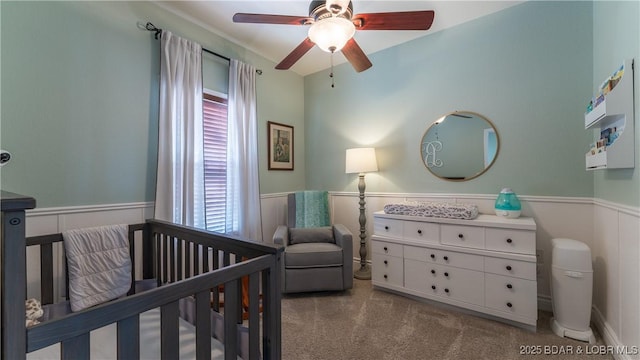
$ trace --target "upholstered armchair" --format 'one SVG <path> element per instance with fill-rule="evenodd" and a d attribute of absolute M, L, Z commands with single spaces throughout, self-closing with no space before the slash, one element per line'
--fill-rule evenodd
<path fill-rule="evenodd" d="M 288 195 L 288 226 L 281 225 L 277 229 L 273 238 L 275 244 L 284 245 L 284 250 L 282 264 L 282 291 L 286 293 L 343 290 L 353 288 L 353 259 L 352 234 L 344 225 L 338 224 L 329 225 L 327 192 L 299 192 Z M 317 221 L 304 216 L 302 207 L 324 219 Z M 321 208 L 326 207 L 326 212 Z"/>

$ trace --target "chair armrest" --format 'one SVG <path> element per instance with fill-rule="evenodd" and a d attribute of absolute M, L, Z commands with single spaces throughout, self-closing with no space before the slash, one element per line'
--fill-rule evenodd
<path fill-rule="evenodd" d="M 343 224 L 334 224 L 333 228 L 334 230 L 334 237 L 337 245 L 342 248 L 343 258 L 343 283 L 344 289 L 351 289 L 353 286 L 353 265 L 354 261 L 353 256 L 353 237 L 351 232 Z"/>
<path fill-rule="evenodd" d="M 273 236 L 273 240 L 274 244 L 287 246 L 289 237 L 288 234 L 288 227 L 284 225 L 279 225 L 276 230 Z"/>
<path fill-rule="evenodd" d="M 352 249 L 352 244 L 353 240 L 352 239 L 353 237 L 351 232 L 344 225 L 340 224 L 334 224 L 333 229 L 334 233 L 334 237 L 337 245 L 343 248 Z"/>

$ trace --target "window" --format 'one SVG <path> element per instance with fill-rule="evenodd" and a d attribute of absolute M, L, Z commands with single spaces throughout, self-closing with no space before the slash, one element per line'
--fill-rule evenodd
<path fill-rule="evenodd" d="M 203 125 L 204 167 L 205 204 L 206 226 L 207 230 L 225 233 L 227 173 L 227 100 L 222 97 L 205 92 L 203 95 Z"/>

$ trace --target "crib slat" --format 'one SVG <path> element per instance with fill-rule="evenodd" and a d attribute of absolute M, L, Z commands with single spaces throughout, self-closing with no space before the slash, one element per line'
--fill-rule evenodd
<path fill-rule="evenodd" d="M 210 269 L 209 263 L 210 259 L 209 256 L 209 252 L 210 248 L 205 246 L 203 246 L 203 273 L 205 273 L 209 272 L 209 267 Z"/>
<path fill-rule="evenodd" d="M 212 290 L 212 295 L 213 299 L 212 306 L 215 311 L 219 312 L 220 310 L 220 294 L 219 287 L 215 286 Z M 212 270 L 217 270 L 219 267 L 219 263 L 220 253 L 217 249 L 213 249 L 213 266 Z"/>
<path fill-rule="evenodd" d="M 185 249 L 184 262 L 185 260 L 184 269 L 184 276 L 186 279 L 191 277 L 191 249 L 192 243 L 187 241 L 184 242 Z"/>
<path fill-rule="evenodd" d="M 249 274 L 249 307 L 248 311 L 249 315 L 249 359 L 260 359 L 260 354 L 259 333 L 260 329 L 259 316 L 260 309 L 259 289 L 260 273 L 255 273 Z"/>
<path fill-rule="evenodd" d="M 136 315 L 117 322 L 117 355 L 118 359 L 136 359 L 140 358 L 140 337 L 139 316 Z"/>
<path fill-rule="evenodd" d="M 90 333 L 86 333 L 62 342 L 61 343 L 61 359 L 66 360 L 90 359 Z"/>
<path fill-rule="evenodd" d="M 174 242 L 176 243 L 177 249 L 177 263 L 176 267 L 177 275 L 176 281 L 179 281 L 183 279 L 183 257 L 184 259 L 183 252 L 184 243 L 185 242 L 180 239 L 175 239 Z"/>
<path fill-rule="evenodd" d="M 165 236 L 160 234 L 159 237 L 160 246 L 158 259 L 158 270 L 161 270 L 161 279 L 160 283 L 163 284 L 167 281 L 167 277 L 168 275 L 166 265 L 167 250 L 167 244 L 165 240 Z"/>
<path fill-rule="evenodd" d="M 167 261 L 170 275 L 170 277 L 169 281 L 172 283 L 176 281 L 176 271 L 175 267 L 176 267 L 175 261 L 176 257 L 176 239 L 172 237 L 168 237 L 167 242 L 168 240 L 168 244 L 170 251 L 169 250 L 170 256 L 168 262 Z"/>
<path fill-rule="evenodd" d="M 193 272 L 194 276 L 200 274 L 200 255 L 203 250 L 202 246 L 198 244 L 194 244 L 194 255 L 193 268 Z"/>
<path fill-rule="evenodd" d="M 166 360 L 179 359 L 179 324 L 178 320 L 179 312 L 179 305 L 178 301 L 174 301 L 174 302 L 161 306 L 161 359 Z"/>
<path fill-rule="evenodd" d="M 224 302 L 225 306 L 224 325 L 224 338 L 225 360 L 237 360 L 237 344 L 238 340 L 237 331 L 237 325 L 239 320 L 238 313 L 239 307 L 238 305 L 239 299 L 237 295 L 238 291 L 238 280 L 232 280 L 224 284 Z"/>
<path fill-rule="evenodd" d="M 157 249 L 157 243 L 151 239 L 149 235 L 148 226 L 144 225 L 142 229 L 143 238 L 142 247 L 142 255 L 143 275 L 143 279 L 159 278 L 160 274 L 159 271 L 154 274 L 154 263 L 153 259 L 159 259 L 159 257 L 153 257 L 154 253 L 154 248 Z"/>
<path fill-rule="evenodd" d="M 167 236 L 167 244 L 169 251 L 169 257 L 167 258 L 167 262 L 169 273 L 169 278 L 166 280 L 169 282 L 175 282 L 176 280 L 176 268 L 174 260 L 176 257 L 176 246 L 173 237 L 169 236 Z"/>
<path fill-rule="evenodd" d="M 131 285 L 127 295 L 131 295 L 135 293 L 135 276 L 136 266 L 135 243 L 135 230 L 131 227 L 129 227 L 128 232 L 129 251 L 129 255 L 131 263 L 131 276 L 130 283 Z"/>
<path fill-rule="evenodd" d="M 203 291 L 196 294 L 196 359 L 203 360 L 211 359 L 211 334 L 210 295 L 209 291 Z"/>
<path fill-rule="evenodd" d="M 41 304 L 51 304 L 54 302 L 53 295 L 53 247 L 51 243 L 40 245 L 40 251 L 41 273 L 40 281 L 41 283 Z"/>

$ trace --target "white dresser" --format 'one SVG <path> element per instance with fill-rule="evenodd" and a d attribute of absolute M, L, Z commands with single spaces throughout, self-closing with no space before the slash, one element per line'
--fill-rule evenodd
<path fill-rule="evenodd" d="M 372 282 L 374 286 L 433 300 L 468 309 L 535 328 L 537 319 L 536 243 L 536 224 L 532 218 L 505 219 L 492 215 L 479 215 L 475 220 L 465 220 L 394 215 L 377 212 L 374 216 L 374 234 L 371 241 L 372 261 Z"/>

